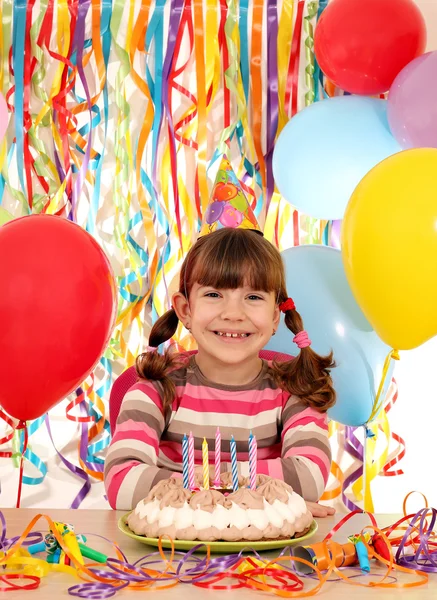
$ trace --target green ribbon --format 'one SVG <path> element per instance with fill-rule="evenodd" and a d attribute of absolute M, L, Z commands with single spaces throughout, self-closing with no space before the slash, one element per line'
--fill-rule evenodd
<path fill-rule="evenodd" d="M 303 28 L 305 35 L 305 57 L 306 61 L 305 74 L 305 82 L 307 89 L 305 96 L 305 106 L 308 106 L 314 102 L 315 96 L 315 89 L 314 74 L 315 70 L 314 49 L 314 30 L 312 20 L 316 17 L 318 10 L 318 2 L 312 1 L 307 4 L 307 14 L 304 18 Z"/>

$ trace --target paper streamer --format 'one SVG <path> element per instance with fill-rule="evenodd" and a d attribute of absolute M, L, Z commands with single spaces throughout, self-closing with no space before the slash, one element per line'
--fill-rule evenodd
<path fill-rule="evenodd" d="M 353 568 L 345 568 L 345 563 L 354 563 L 349 542 L 342 545 L 331 540 L 360 511 L 356 511 L 344 517 L 319 544 L 307 547 L 310 556 L 302 558 L 297 548 L 293 553 L 289 547 L 282 550 L 277 557 L 266 560 L 248 546 L 243 553 L 211 557 L 208 545 L 200 543 L 187 552 L 176 552 L 172 540 L 169 556 L 165 553 L 160 537 L 157 550 L 131 564 L 118 545 L 111 543 L 117 557 L 98 555 L 105 564 L 91 563 L 84 561 L 86 547 L 77 543 L 71 525 L 53 522 L 49 516 L 40 514 L 33 518 L 20 536 L 11 539 L 7 538 L 7 523 L 0 510 L 0 564 L 3 568 L 1 583 L 9 589 L 18 589 L 14 579 L 31 580 L 32 584 L 25 584 L 27 589 L 38 587 L 42 578 L 50 575 L 51 571 L 60 571 L 84 579 L 85 583 L 76 584 L 68 589 L 70 596 L 106 598 L 125 588 L 159 591 L 181 584 L 188 584 L 207 589 L 228 590 L 245 588 L 262 590 L 283 597 L 300 597 L 316 594 L 326 582 L 341 582 L 364 587 L 403 588 L 420 586 L 428 582 L 428 572 L 433 572 L 436 550 L 434 525 L 437 510 L 424 508 L 415 515 L 408 515 L 388 528 L 379 529 L 374 516 L 368 513 L 370 524 L 353 537 L 357 544 L 362 544 L 370 559 L 375 559 L 387 568 L 386 572 L 370 573 L 366 582 L 355 579 L 361 575 Z M 25 547 L 42 541 L 42 534 L 31 530 L 40 519 L 46 520 L 51 532 L 51 541 L 59 547 L 62 560 L 57 564 L 29 554 Z M 390 539 L 391 533 L 405 525 L 404 536 Z M 303 577 L 313 581 L 313 587 L 304 589 Z M 409 574 L 406 582 L 396 580 L 400 573 Z M 197 550 L 205 550 L 205 556 L 195 556 Z M 418 541 L 420 548 L 419 553 L 414 547 Z M 379 554 L 376 549 L 376 539 L 378 548 L 384 555 Z M 315 565 L 312 555 L 318 557 Z M 92 535 L 87 534 L 87 543 Z M 413 547 L 413 552 L 405 549 Z M 344 548 L 338 553 L 339 546 Z"/>
<path fill-rule="evenodd" d="M 371 437 L 367 438 L 368 446 L 367 460 L 368 464 L 368 494 L 371 482 L 376 476 L 395 476 L 404 474 L 401 468 L 393 469 L 393 467 L 399 463 L 405 455 L 405 443 L 402 437 L 390 430 L 387 415 L 397 401 L 398 391 L 396 381 L 392 379 L 385 401 L 384 407 L 378 419 L 368 428 L 362 428 L 350 427 L 331 422 L 329 433 L 330 437 L 337 436 L 338 451 L 339 457 L 335 456 L 331 466 L 331 474 L 336 483 L 322 495 L 321 501 L 340 498 L 347 509 L 351 511 L 359 509 L 357 502 L 362 502 L 364 498 L 363 479 L 363 472 L 366 462 L 364 445 L 356 433 L 361 429 Z M 345 476 L 340 464 L 343 451 L 353 459 L 353 465 L 349 470 L 349 475 Z M 383 449 L 376 454 L 377 441 L 382 434 L 384 441 Z M 390 452 L 390 445 L 395 441 L 395 447 Z M 372 505 L 372 497 L 370 493 L 368 500 Z"/>
<path fill-rule="evenodd" d="M 303 107 L 327 93 L 338 93 L 321 75 L 313 51 L 314 27 L 327 2 L 285 1 L 280 8 L 273 0 L 156 0 L 82 0 L 78 3 L 62 0 L 14 0 L 0 5 L 0 89 L 7 101 L 10 116 L 7 134 L 0 148 L 0 205 L 15 216 L 43 212 L 74 220 L 96 238 L 111 259 L 120 292 L 117 325 L 108 348 L 95 371 L 68 400 L 64 418 L 79 425 L 77 461 L 61 460 L 78 478 L 79 490 L 71 505 L 80 506 L 93 481 L 102 481 L 103 457 L 110 438 L 106 407 L 113 378 L 132 363 L 145 346 L 152 323 L 169 308 L 180 265 L 197 235 L 219 160 L 225 150 L 266 236 L 281 250 L 302 243 L 338 244 L 337 225 L 302 216 L 276 192 L 272 174 L 272 152 L 276 138 L 290 117 Z M 28 424 L 30 446 L 24 450 L 24 466 L 30 461 L 41 475 L 30 477 L 23 471 L 23 485 L 42 485 L 47 474 L 44 462 L 31 450 L 33 432 L 51 424 L 43 415 L 38 425 Z M 0 452 L 19 466 L 23 452 L 23 434 L 7 434 L 0 441 Z M 403 438 L 390 433 L 400 449 L 381 466 L 386 477 L 395 475 L 403 448 Z M 173 342 L 186 350 L 195 348 L 194 340 L 180 326 Z M 341 486 L 346 484 L 339 464 L 332 465 Z M 349 488 L 358 479 L 348 480 Z"/>

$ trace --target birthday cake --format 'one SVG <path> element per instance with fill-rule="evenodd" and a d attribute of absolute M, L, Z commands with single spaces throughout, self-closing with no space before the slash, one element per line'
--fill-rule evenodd
<path fill-rule="evenodd" d="M 164 535 L 176 540 L 223 541 L 233 542 L 240 541 L 258 541 L 287 539 L 304 535 L 310 529 L 313 519 L 302 497 L 283 481 L 263 475 L 256 475 L 256 489 L 250 489 L 248 479 L 240 477 L 238 489 L 233 492 L 231 474 L 226 472 L 221 475 L 220 486 L 212 484 L 208 489 L 200 487 L 192 490 L 183 487 L 183 480 L 173 477 L 159 482 L 128 516 L 127 523 L 130 529 L 136 534 L 151 538 L 158 538 Z"/>

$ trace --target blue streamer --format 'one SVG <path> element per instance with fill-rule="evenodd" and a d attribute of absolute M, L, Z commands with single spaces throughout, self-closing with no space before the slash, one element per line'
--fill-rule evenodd
<path fill-rule="evenodd" d="M 18 175 L 23 192 L 26 194 L 26 187 L 24 179 L 24 137 L 23 133 L 24 129 L 24 70 L 25 48 L 26 11 L 27 5 L 26 0 L 15 0 L 13 14 L 13 46 L 12 50 L 13 58 L 15 85 L 15 121 L 16 143 L 16 156 Z M 30 60 L 29 56 L 26 60 Z"/>
<path fill-rule="evenodd" d="M 94 226 L 96 219 L 99 206 L 102 170 L 106 145 L 109 115 L 109 108 L 107 79 L 106 78 L 103 90 L 104 118 L 104 138 L 101 155 L 96 169 L 95 184 L 89 210 L 86 228 L 91 234 L 94 232 Z M 109 57 L 111 45 L 111 37 L 110 24 L 112 13 L 112 4 L 111 0 L 103 0 L 101 18 L 101 27 L 102 47 L 105 67 L 106 74 L 108 70 Z"/>

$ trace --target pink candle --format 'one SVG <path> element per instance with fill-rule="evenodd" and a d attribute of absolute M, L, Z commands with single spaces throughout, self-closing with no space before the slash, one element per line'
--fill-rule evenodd
<path fill-rule="evenodd" d="M 257 463 L 257 445 L 256 438 L 251 431 L 249 438 L 249 465 L 250 487 L 251 490 L 256 490 Z"/>
<path fill-rule="evenodd" d="M 215 438 L 215 479 L 214 484 L 216 487 L 220 487 L 221 456 L 221 434 L 219 428 L 217 427 Z"/>
<path fill-rule="evenodd" d="M 194 467 L 194 440 L 192 432 L 190 432 L 188 443 L 188 469 L 189 483 L 189 487 L 191 490 L 195 488 Z"/>

